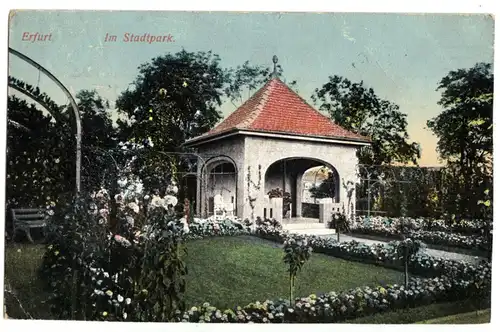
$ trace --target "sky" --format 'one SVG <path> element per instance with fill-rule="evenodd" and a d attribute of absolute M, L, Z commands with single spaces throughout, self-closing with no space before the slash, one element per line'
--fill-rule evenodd
<path fill-rule="evenodd" d="M 296 89 L 303 98 L 312 104 L 311 95 L 327 81 L 329 76 L 340 75 L 354 82 L 362 81 L 374 90 L 377 95 L 399 105 L 402 112 L 408 115 L 408 130 L 411 140 L 420 143 L 422 150 L 421 166 L 440 165 L 436 151 L 437 138 L 426 127 L 426 122 L 443 111 L 437 104 L 441 94 L 436 89 L 439 81 L 451 70 L 473 67 L 477 62 L 493 62 L 494 21 L 491 16 L 476 14 L 402 14 L 340 13 L 245 13 L 197 12 L 39 11 L 17 11 L 11 17 L 9 27 L 9 46 L 33 59 L 54 74 L 73 94 L 83 89 L 95 89 L 113 105 L 116 99 L 138 75 L 138 66 L 156 57 L 170 52 L 174 53 L 184 49 L 190 52 L 211 51 L 220 56 L 222 68 L 236 67 L 247 60 L 252 64 L 272 66 L 272 55 L 277 55 L 286 81 L 297 81 Z M 58 103 L 68 103 L 67 99 L 58 87 L 36 69 L 14 56 L 9 56 L 9 75 L 39 87 Z M 173 42 L 148 44 L 122 42 L 124 33 L 160 35 L 171 35 Z M 41 35 L 51 34 L 50 39 L 31 41 L 22 38 L 37 32 Z M 220 109 L 225 117 L 236 108 L 227 101 Z M 117 42 L 105 42 L 105 34 L 118 36 Z"/>

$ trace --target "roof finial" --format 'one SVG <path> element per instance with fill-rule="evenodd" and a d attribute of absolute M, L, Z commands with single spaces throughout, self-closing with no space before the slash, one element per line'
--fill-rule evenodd
<path fill-rule="evenodd" d="M 275 54 L 272 59 L 274 66 L 272 76 L 274 78 L 278 77 L 277 68 L 278 58 Z"/>

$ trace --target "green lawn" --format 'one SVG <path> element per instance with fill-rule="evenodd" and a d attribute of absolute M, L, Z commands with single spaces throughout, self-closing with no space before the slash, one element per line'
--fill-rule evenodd
<path fill-rule="evenodd" d="M 243 306 L 251 302 L 288 297 L 288 275 L 286 265 L 282 262 L 283 252 L 279 245 L 253 237 L 220 237 L 194 241 L 187 243 L 188 254 L 186 260 L 188 271 L 186 301 L 188 305 L 200 305 L 207 301 L 220 308 L 231 308 L 237 305 Z M 297 296 L 304 296 L 332 291 L 340 291 L 367 285 L 377 285 L 381 283 L 403 283 L 403 273 L 376 266 L 352 262 L 314 253 L 298 276 L 296 291 Z M 28 318 L 17 303 L 18 298 L 27 313 L 36 318 L 49 318 L 48 308 L 43 302 L 46 296 L 41 290 L 41 286 L 36 277 L 36 270 L 40 263 L 43 253 L 43 246 L 26 244 L 8 244 L 6 250 L 5 269 L 6 283 L 15 295 L 5 294 L 10 317 Z"/>
<path fill-rule="evenodd" d="M 474 302 L 465 301 L 455 302 L 439 303 L 413 308 L 403 309 L 362 317 L 347 321 L 345 323 L 354 324 L 438 324 L 460 324 L 457 320 L 461 319 L 463 324 L 475 324 L 489 322 L 489 310 L 482 312 L 478 319 L 475 312 L 470 312 L 476 309 Z M 456 317 L 455 321 L 450 317 Z"/>
<path fill-rule="evenodd" d="M 491 309 L 476 311 L 443 317 L 435 319 L 420 322 L 417 324 L 483 324 L 490 323 L 491 317 Z"/>
<path fill-rule="evenodd" d="M 204 302 L 208 302 L 220 308 L 229 308 L 238 305 L 242 306 L 251 302 L 288 297 L 289 288 L 287 266 L 282 262 L 283 250 L 270 242 L 253 237 L 221 237 L 201 240 L 189 243 L 187 262 L 189 273 L 187 284 L 187 303 L 200 305 Z M 297 296 L 304 296 L 332 291 L 340 291 L 367 285 L 377 285 L 381 283 L 402 283 L 404 279 L 400 272 L 372 265 L 358 263 L 335 258 L 320 254 L 312 254 L 311 258 L 298 274 L 296 292 Z"/>
<path fill-rule="evenodd" d="M 44 252 L 44 245 L 20 244 L 9 244 L 6 246 L 5 255 L 5 302 L 7 306 L 9 316 L 16 318 L 32 318 L 24 313 L 26 312 L 34 318 L 45 319 L 50 318 L 50 314 L 47 307 L 43 302 L 46 298 L 47 294 L 43 293 L 41 284 L 37 278 L 37 269 L 40 265 Z M 21 302 L 22 309 L 19 304 Z"/>

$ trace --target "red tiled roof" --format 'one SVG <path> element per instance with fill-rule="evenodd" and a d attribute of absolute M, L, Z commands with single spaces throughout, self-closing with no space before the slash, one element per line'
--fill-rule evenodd
<path fill-rule="evenodd" d="M 307 103 L 284 83 L 277 78 L 273 78 L 260 89 L 249 99 L 245 103 L 232 113 L 222 122 L 210 131 L 200 137 L 212 136 L 234 130 L 248 130 L 260 132 L 273 133 L 292 134 L 302 136 L 334 138 L 369 142 L 370 139 L 347 130 L 334 123 L 330 119 L 319 112 Z"/>

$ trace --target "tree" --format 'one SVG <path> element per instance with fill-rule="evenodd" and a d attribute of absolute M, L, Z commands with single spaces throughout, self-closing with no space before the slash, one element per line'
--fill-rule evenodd
<path fill-rule="evenodd" d="M 109 102 L 101 97 L 96 90 L 82 90 L 77 93 L 76 98 L 82 122 L 82 145 L 98 147 L 105 149 L 110 149 L 116 147 L 117 129 L 113 127 L 113 122 L 109 111 L 110 107 Z"/>
<path fill-rule="evenodd" d="M 183 50 L 177 53 L 157 57 L 139 67 L 139 74 L 132 84 L 134 89 L 124 91 L 119 97 L 116 103 L 119 113 L 123 119 L 118 121 L 122 140 L 146 145 L 147 149 L 137 156 L 134 166 L 135 173 L 140 175 L 147 190 L 158 190 L 164 188 L 169 179 L 159 179 L 160 174 L 170 174 L 170 167 L 183 167 L 173 156 L 170 162 L 165 162 L 168 157 L 157 152 L 160 151 L 174 152 L 183 151 L 181 146 L 186 140 L 202 134 L 209 130 L 222 118 L 218 108 L 221 104 L 225 86 L 230 80 L 228 72 L 220 67 L 220 58 L 211 52 L 200 52 L 194 53 Z"/>
<path fill-rule="evenodd" d="M 188 139 L 202 134 L 211 129 L 221 118 L 218 108 L 222 103 L 221 98 L 224 92 L 223 88 L 229 79 L 228 73 L 219 66 L 220 58 L 210 52 L 201 52 L 193 53 L 183 50 L 175 54 L 168 54 L 154 58 L 150 63 L 142 64 L 139 68 L 139 74 L 132 84 L 136 87 L 132 91 L 126 90 L 120 95 L 116 103 L 119 113 L 126 118 L 118 121 L 119 125 L 124 131 L 122 139 L 133 140 L 139 143 L 151 139 L 154 146 L 165 151 L 175 151 Z"/>
<path fill-rule="evenodd" d="M 294 290 L 297 273 L 301 270 L 304 265 L 309 259 L 312 252 L 312 248 L 309 243 L 306 237 L 302 236 L 289 236 L 284 242 L 283 248 L 284 252 L 283 262 L 288 265 L 289 279 L 289 286 L 290 306 L 293 307 L 294 305 Z"/>
<path fill-rule="evenodd" d="M 310 193 L 311 193 L 311 197 L 318 199 L 327 198 L 335 198 L 337 182 L 336 177 L 333 172 L 329 171 L 327 179 L 323 180 L 318 187 L 315 186 L 309 189 Z"/>
<path fill-rule="evenodd" d="M 250 65 L 248 59 L 244 64 L 236 67 L 236 69 L 230 69 L 229 73 L 231 77 L 231 82 L 225 89 L 225 93 L 233 105 L 233 106 L 237 107 L 243 104 L 247 99 L 251 97 L 251 93 L 262 86 L 271 79 L 273 78 L 273 72 L 269 66 L 265 65 Z M 276 67 L 276 76 L 283 79 L 283 69 L 281 65 L 277 64 Z M 296 86 L 297 82 L 296 81 L 292 81 L 287 84 L 292 88 Z"/>
<path fill-rule="evenodd" d="M 343 232 L 348 232 L 350 231 L 350 227 L 348 218 L 346 215 L 344 210 L 341 212 L 335 212 L 332 214 L 332 218 L 330 222 L 329 223 L 329 228 L 331 229 L 335 229 L 335 230 L 337 234 L 337 242 L 340 242 L 340 233 Z"/>
<path fill-rule="evenodd" d="M 458 187 L 458 191 L 456 196 L 458 213 L 472 216 L 477 209 L 476 200 L 472 197 L 480 195 L 485 189 L 491 189 L 492 161 L 493 139 L 493 74 L 491 64 L 477 63 L 473 68 L 450 71 L 439 83 L 437 90 L 442 92 L 441 97 L 438 103 L 444 110 L 436 117 L 427 122 L 428 126 L 438 138 L 437 150 L 441 158 L 445 160 L 449 166 L 457 170 L 454 180 Z"/>
<path fill-rule="evenodd" d="M 318 104 L 321 111 L 326 111 L 337 124 L 356 133 L 371 137 L 372 141 L 371 146 L 359 149 L 358 156 L 361 164 L 373 164 L 377 165 L 390 164 L 395 162 L 404 163 L 412 162 L 416 164 L 421 155 L 418 143 L 408 141 L 409 137 L 407 131 L 407 115 L 399 111 L 399 106 L 389 101 L 379 98 L 372 88 L 367 88 L 362 81 L 358 83 L 353 83 L 345 78 L 336 75 L 329 77 L 329 81 L 320 88 L 315 90 L 315 94 L 312 97 L 313 101 Z"/>
<path fill-rule="evenodd" d="M 113 126 L 113 122 L 109 111 L 110 107 L 109 102 L 101 97 L 95 90 L 83 90 L 78 92 L 76 96 L 78 107 L 80 112 L 82 127 L 82 155 L 83 159 L 82 168 L 82 180 L 85 190 L 92 190 L 97 189 L 102 186 L 108 188 L 116 186 L 118 163 L 123 164 L 123 160 L 112 152 L 117 146 L 118 129 Z"/>

